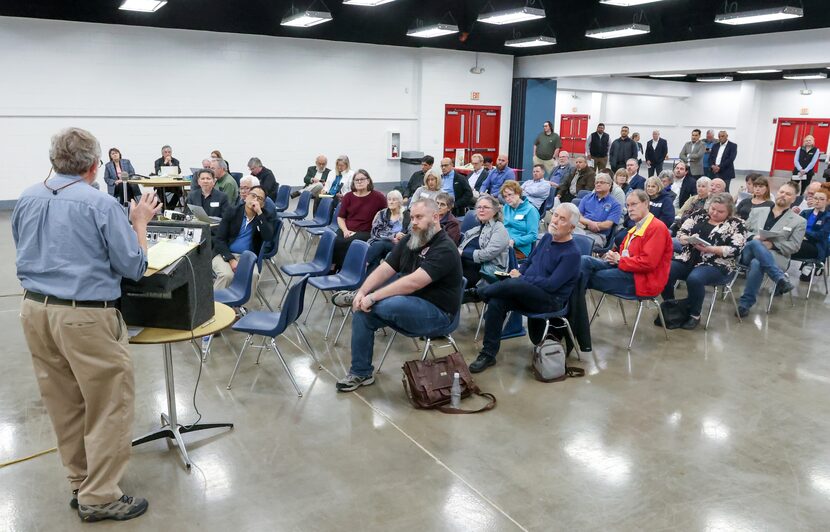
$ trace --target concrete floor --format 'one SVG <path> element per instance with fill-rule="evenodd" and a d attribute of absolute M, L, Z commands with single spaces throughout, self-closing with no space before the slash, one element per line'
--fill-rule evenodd
<path fill-rule="evenodd" d="M 351 394 L 337 394 L 333 384 L 349 367 L 348 328 L 336 347 L 322 339 L 329 308 L 317 303 L 306 330 L 325 367 L 319 372 L 311 359 L 284 340 L 279 341 L 306 396 L 298 399 L 273 354 L 256 366 L 253 352 L 244 360 L 231 392 L 225 389 L 235 358 L 219 340 L 203 372 L 196 398 L 205 421 L 234 421 L 236 428 L 186 435 L 194 469 L 187 473 L 176 450 L 159 440 L 136 448 L 122 486 L 127 493 L 149 498 L 148 514 L 128 523 L 95 525 L 97 529 L 239 531 L 432 530 L 650 530 L 826 530 L 830 521 L 830 364 L 825 349 L 828 308 L 822 285 L 805 303 L 803 283 L 795 294 L 795 307 L 780 299 L 769 316 L 757 309 L 740 325 L 728 302 L 718 302 L 710 331 L 671 331 L 668 343 L 651 323 L 653 311 L 647 312 L 631 353 L 625 351 L 628 334 L 615 304 L 605 305 L 594 327 L 594 352 L 581 362 L 590 375 L 556 384 L 537 383 L 529 373 L 530 345 L 525 337 L 504 342 L 498 365 L 475 377 L 481 388 L 499 397 L 496 410 L 468 417 L 413 410 L 406 400 L 400 381 L 400 363 L 417 355 L 411 340 L 398 339 L 376 384 Z M 0 390 L 0 462 L 53 447 L 54 434 L 41 402 L 17 316 L 21 291 L 14 275 L 14 254 L 7 213 L 0 215 L 0 329 L 5 383 Z M 56 453 L 0 469 L 0 530 L 85 530 L 68 506 L 69 490 Z M 137 400 L 134 432 L 138 436 L 156 427 L 165 403 L 161 349 L 157 346 L 134 346 Z M 189 345 L 174 347 L 179 413 L 184 424 L 196 419 L 191 397 L 199 365 Z M 468 362 L 478 353 L 472 340 L 478 314 L 466 309 L 456 337 Z M 237 347 L 243 338 L 231 332 L 230 341 Z M 281 252 L 280 261 L 296 260 Z"/>

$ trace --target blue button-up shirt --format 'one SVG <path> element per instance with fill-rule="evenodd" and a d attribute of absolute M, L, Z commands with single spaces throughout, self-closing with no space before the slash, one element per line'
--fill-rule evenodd
<path fill-rule="evenodd" d="M 504 182 L 508 180 L 516 180 L 515 173 L 510 167 L 505 166 L 504 170 L 500 171 L 495 165 L 489 172 L 480 190 L 481 193 L 488 193 L 494 196 L 498 196 L 501 187 Z"/>
<path fill-rule="evenodd" d="M 442 190 L 454 198 L 454 189 L 453 185 L 455 173 L 453 169 L 447 174 L 442 175 Z"/>
<path fill-rule="evenodd" d="M 12 230 L 17 252 L 16 260 L 17 274 L 24 289 L 64 299 L 88 301 L 110 301 L 120 297 L 122 276 L 138 281 L 143 275 L 147 266 L 146 256 L 124 211 L 115 198 L 95 189 L 81 181 L 54 194 L 40 183 L 25 190 L 18 201 L 12 216 Z M 80 178 L 60 174 L 48 180 L 49 187 L 56 189 Z"/>

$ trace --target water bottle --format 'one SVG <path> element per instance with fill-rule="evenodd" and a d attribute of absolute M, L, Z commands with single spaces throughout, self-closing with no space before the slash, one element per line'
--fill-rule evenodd
<path fill-rule="evenodd" d="M 460 375 L 458 372 L 454 372 L 453 381 L 451 389 L 451 397 L 450 406 L 457 409 L 460 408 L 461 392 L 460 379 Z"/>
<path fill-rule="evenodd" d="M 210 343 L 212 337 L 211 335 L 207 335 L 202 337 L 202 346 L 201 348 L 203 356 L 207 355 L 209 349 Z"/>

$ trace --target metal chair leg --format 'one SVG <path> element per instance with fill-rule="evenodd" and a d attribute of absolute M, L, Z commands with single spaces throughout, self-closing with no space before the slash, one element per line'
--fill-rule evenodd
<path fill-rule="evenodd" d="M 344 328 L 344 326 L 348 318 L 352 313 L 352 310 L 350 306 L 348 310 L 348 311 L 344 317 L 338 330 L 338 332 L 334 340 L 333 345 L 336 344 Z"/>
<path fill-rule="evenodd" d="M 485 315 L 487 308 L 487 304 L 485 304 L 484 307 L 483 311 L 481 312 L 480 317 L 478 321 L 478 324 L 474 338 L 474 341 L 477 341 L 479 336 L 480 331 L 482 327 Z"/>
<path fill-rule="evenodd" d="M 279 350 L 274 339 L 272 337 L 270 345 L 275 352 L 280 361 L 297 393 L 298 397 L 302 397 L 302 393 L 288 365 L 283 356 Z"/>
<path fill-rule="evenodd" d="M 447 335 L 447 338 L 449 342 L 455 351 L 460 353 L 460 351 L 455 341 L 452 336 L 453 335 Z"/>
<path fill-rule="evenodd" d="M 427 353 L 431 350 L 431 339 L 427 337 L 424 349 L 422 354 L 421 361 L 425 361 L 427 357 Z M 433 352 L 433 356 L 434 358 L 434 354 Z"/>
<path fill-rule="evenodd" d="M 581 361 L 581 356 L 582 352 L 573 332 L 569 322 L 567 318 L 564 317 L 560 318 L 564 321 L 568 333 L 575 349 L 577 353 L 578 360 Z"/>
<path fill-rule="evenodd" d="M 286 283 L 286 288 L 281 298 L 279 303 L 278 308 L 281 309 L 285 299 L 286 298 L 290 288 L 293 283 L 294 278 L 290 277 L 287 284 Z"/>
<path fill-rule="evenodd" d="M 592 323 L 594 319 L 597 315 L 601 306 L 604 301 L 606 294 L 602 293 L 601 297 L 598 303 L 596 304 L 594 312 L 589 321 L 589 325 L 592 324 Z"/>
<path fill-rule="evenodd" d="M 630 350 L 633 344 L 634 337 L 640 320 L 644 304 L 643 300 L 638 302 L 638 309 L 636 319 L 633 327 L 632 332 L 628 346 L 628 350 Z"/>
<path fill-rule="evenodd" d="M 656 304 L 661 323 L 664 331 L 664 333 L 666 340 L 669 340 L 669 338 L 665 322 L 665 319 L 661 308 L 659 303 L 656 298 L 651 300 Z"/>
<path fill-rule="evenodd" d="M 623 304 L 622 303 L 622 299 L 618 298 L 617 299 L 618 303 L 622 316 L 623 321 L 625 326 L 627 326 L 627 321 Z"/>
<path fill-rule="evenodd" d="M 380 373 L 383 364 L 387 356 L 393 342 L 398 334 L 394 329 L 393 332 L 386 346 L 379 364 L 376 370 L 376 373 Z"/>
<path fill-rule="evenodd" d="M 329 334 L 335 313 L 338 307 L 334 306 L 333 306 L 327 326 L 324 336 L 324 340 L 328 340 Z"/>
<path fill-rule="evenodd" d="M 719 289 L 716 285 L 714 288 L 712 299 L 704 327 L 705 331 L 708 328 L 715 304 L 718 297 L 718 291 Z"/>
<path fill-rule="evenodd" d="M 315 362 L 318 366 L 318 369 L 322 369 L 322 365 L 320 362 L 314 349 L 311 345 L 309 341 L 300 328 L 298 324 L 295 321 L 293 325 L 294 325 L 297 331 L 304 342 L 309 349 L 311 355 Z"/>
<path fill-rule="evenodd" d="M 304 325 L 307 324 L 307 321 L 316 299 L 320 292 L 319 290 L 315 289 L 316 290 L 311 302 L 311 303 L 306 311 L 306 314 L 304 319 L 303 322 Z M 287 294 L 287 289 L 286 292 Z"/>
<path fill-rule="evenodd" d="M 243 343 L 242 347 L 240 350 L 234 369 L 230 378 L 228 382 L 227 389 L 230 390 L 232 385 L 232 382 L 238 370 L 239 365 L 241 361 L 242 356 L 247 346 L 251 340 L 253 336 L 252 334 L 248 334 L 246 338 Z"/>
<path fill-rule="evenodd" d="M 733 304 L 735 308 L 735 314 L 738 318 L 739 319 L 739 323 L 742 323 L 742 319 L 740 316 L 738 305 L 737 301 L 734 295 L 734 293 L 730 288 L 729 290 L 729 294 L 731 297 Z"/>

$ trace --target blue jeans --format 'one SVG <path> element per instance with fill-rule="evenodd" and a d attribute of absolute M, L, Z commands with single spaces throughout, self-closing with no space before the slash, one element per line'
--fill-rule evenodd
<path fill-rule="evenodd" d="M 784 277 L 784 273 L 777 265 L 773 254 L 757 239 L 752 239 L 747 242 L 743 250 L 741 258 L 741 263 L 749 267 L 746 277 L 745 289 L 739 300 L 739 306 L 748 309 L 754 305 L 765 274 L 775 283 Z"/>
<path fill-rule="evenodd" d="M 382 259 L 386 257 L 389 252 L 391 252 L 395 244 L 390 240 L 379 240 L 372 243 L 367 253 L 367 276 L 378 267 Z"/>
<path fill-rule="evenodd" d="M 386 326 L 390 327 L 412 337 L 432 337 L 444 334 L 454 317 L 424 299 L 414 296 L 393 296 L 377 302 L 368 312 L 359 311 L 353 314 L 351 347 L 352 357 L 350 373 L 359 376 L 370 376 L 374 370 L 372 363 L 375 331 Z"/>
<path fill-rule="evenodd" d="M 674 260 L 671 264 L 671 269 L 668 282 L 662 294 L 664 300 L 675 299 L 674 286 L 677 280 L 685 280 L 687 285 L 689 312 L 691 316 L 698 318 L 700 317 L 705 294 L 705 287 L 722 285 L 727 283 L 731 276 L 714 265 L 695 265 Z"/>
<path fill-rule="evenodd" d="M 581 265 L 582 281 L 585 286 L 580 288 L 591 288 L 611 295 L 635 298 L 636 294 L 633 273 L 622 271 L 615 265 L 610 264 L 603 260 L 594 257 L 584 256 L 581 259 Z"/>

